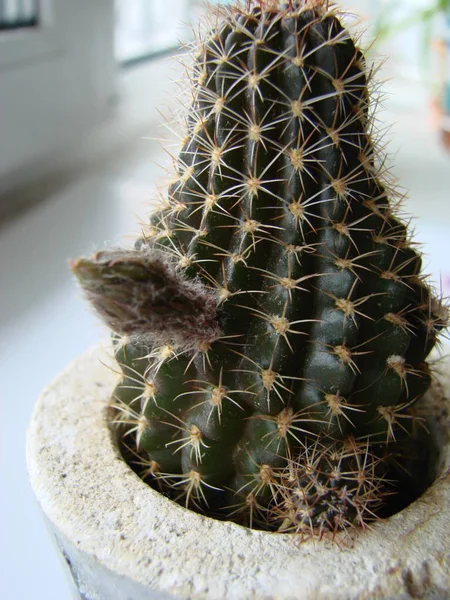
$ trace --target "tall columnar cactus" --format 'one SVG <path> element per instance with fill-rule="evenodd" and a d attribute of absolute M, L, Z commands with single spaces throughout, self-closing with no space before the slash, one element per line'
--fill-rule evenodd
<path fill-rule="evenodd" d="M 323 0 L 282 2 L 263 0 L 216 10 L 211 28 L 196 49 L 185 135 L 166 201 L 151 215 L 150 224 L 134 250 L 105 252 L 74 262 L 73 269 L 94 305 L 114 331 L 115 354 L 122 373 L 113 397 L 124 441 L 150 481 L 171 497 L 205 513 L 262 528 L 307 532 L 337 531 L 350 524 L 363 524 L 374 517 L 388 495 L 402 492 L 425 450 L 418 434 L 424 421 L 416 406 L 432 381 L 427 357 L 446 321 L 446 312 L 421 275 L 421 258 L 410 242 L 406 225 L 395 215 L 395 195 L 387 182 L 374 134 L 369 88 L 371 75 L 361 51 L 341 22 L 337 11 Z"/>

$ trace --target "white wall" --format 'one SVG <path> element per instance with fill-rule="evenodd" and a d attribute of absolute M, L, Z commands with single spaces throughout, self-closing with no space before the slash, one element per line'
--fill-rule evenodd
<path fill-rule="evenodd" d="M 53 160 L 70 149 L 88 130 L 106 116 L 108 104 L 114 93 L 115 79 L 114 42 L 114 0 L 43 0 L 43 25 L 35 31 L 7 32 L 0 34 L 0 192 L 31 175 L 35 175 Z"/>

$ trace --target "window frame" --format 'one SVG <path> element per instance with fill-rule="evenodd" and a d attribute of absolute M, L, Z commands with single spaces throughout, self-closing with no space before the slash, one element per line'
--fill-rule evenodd
<path fill-rule="evenodd" d="M 38 25 L 31 27 L 26 27 L 0 30 L 0 71 L 10 70 L 10 69 L 28 65 L 46 58 L 52 57 L 61 52 L 62 48 L 60 35 L 57 30 L 53 0 L 40 0 L 39 5 L 39 10 Z"/>

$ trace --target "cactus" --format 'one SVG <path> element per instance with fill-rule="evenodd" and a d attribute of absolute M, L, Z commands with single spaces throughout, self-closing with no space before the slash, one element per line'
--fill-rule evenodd
<path fill-rule="evenodd" d="M 410 241 L 406 224 L 396 215 L 398 195 L 387 176 L 374 125 L 371 73 L 355 40 L 342 24 L 340 12 L 323 0 L 282 2 L 264 0 L 215 9 L 210 29 L 196 47 L 186 121 L 187 134 L 176 162 L 176 177 L 134 250 L 112 250 L 74 261 L 72 268 L 95 308 L 112 328 L 115 352 L 121 375 L 114 396 L 116 416 L 131 463 L 136 463 L 143 477 L 169 497 L 203 513 L 260 528 L 323 535 L 367 522 L 389 512 L 389 498 L 402 507 L 421 491 L 413 473 L 422 470 L 428 444 L 419 402 L 432 382 L 427 358 L 447 320 L 446 308 L 421 275 L 421 258 Z"/>

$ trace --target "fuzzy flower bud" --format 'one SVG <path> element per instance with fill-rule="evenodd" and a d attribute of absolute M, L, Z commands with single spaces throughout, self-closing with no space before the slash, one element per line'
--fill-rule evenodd
<path fill-rule="evenodd" d="M 210 342 L 220 336 L 220 329 L 217 317 L 217 302 L 212 292 L 202 283 L 185 279 L 181 273 L 175 269 L 171 263 L 159 253 L 130 250 L 99 251 L 90 258 L 81 258 L 72 262 L 70 266 L 82 287 L 88 300 L 106 324 L 118 334 L 134 337 L 149 343 L 169 343 L 179 346 L 188 347 L 203 342 Z"/>

